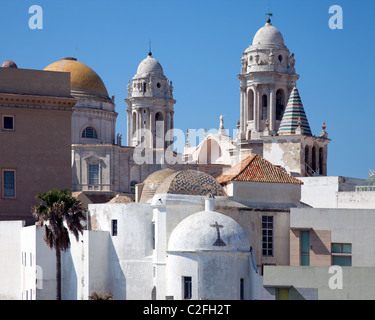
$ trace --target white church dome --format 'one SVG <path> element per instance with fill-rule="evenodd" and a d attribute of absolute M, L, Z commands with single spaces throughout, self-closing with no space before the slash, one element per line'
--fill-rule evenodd
<path fill-rule="evenodd" d="M 272 25 L 270 21 L 266 21 L 268 22 L 262 28 L 258 30 L 253 39 L 253 41 L 252 45 L 268 45 L 285 46 L 283 37 L 279 30 L 275 27 Z"/>
<path fill-rule="evenodd" d="M 246 233 L 242 227 L 233 219 L 223 214 L 213 211 L 202 211 L 189 216 L 180 222 L 170 235 L 168 246 L 168 251 L 192 252 L 201 251 L 239 252 L 249 252 L 250 248 L 250 244 Z"/>
<path fill-rule="evenodd" d="M 145 77 L 151 75 L 164 77 L 164 75 L 163 70 L 161 65 L 157 60 L 152 57 L 151 53 L 149 53 L 149 54 L 139 65 L 137 71 L 136 77 Z"/>

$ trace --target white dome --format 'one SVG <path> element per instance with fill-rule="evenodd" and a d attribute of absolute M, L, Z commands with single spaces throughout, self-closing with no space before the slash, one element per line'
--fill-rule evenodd
<path fill-rule="evenodd" d="M 270 22 L 267 22 L 262 28 L 258 30 L 253 39 L 253 41 L 252 45 L 268 45 L 285 46 L 283 37 L 279 30 L 273 26 Z"/>
<path fill-rule="evenodd" d="M 155 59 L 149 54 L 139 65 L 137 70 L 137 74 L 136 76 L 140 77 L 144 77 L 149 75 L 160 76 L 164 77 L 164 75 L 162 67 L 159 62 Z"/>
<path fill-rule="evenodd" d="M 235 221 L 231 218 L 223 214 L 212 211 L 203 211 L 191 215 L 181 221 L 173 231 L 169 239 L 168 247 L 168 251 L 175 251 L 186 252 L 198 251 L 243 252 L 249 252 L 250 248 L 250 244 L 246 233 L 242 227 Z"/>

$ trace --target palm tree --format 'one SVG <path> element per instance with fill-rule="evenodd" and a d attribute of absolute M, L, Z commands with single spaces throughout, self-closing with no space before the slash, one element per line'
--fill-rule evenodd
<path fill-rule="evenodd" d="M 56 300 L 61 300 L 61 252 L 64 251 L 70 247 L 69 230 L 73 233 L 77 241 L 79 240 L 79 233 L 83 234 L 84 226 L 81 222 L 86 220 L 85 216 L 86 212 L 81 202 L 77 199 L 71 196 L 69 189 L 63 189 L 60 191 L 53 189 L 48 192 L 37 194 L 36 198 L 41 200 L 43 203 L 33 208 L 33 216 L 38 220 L 37 225 L 46 227 L 45 228 L 44 240 L 51 249 L 55 247 L 56 255 Z"/>
<path fill-rule="evenodd" d="M 113 295 L 111 293 L 105 294 L 103 294 L 99 292 L 93 292 L 91 296 L 89 296 L 89 300 L 113 300 Z"/>

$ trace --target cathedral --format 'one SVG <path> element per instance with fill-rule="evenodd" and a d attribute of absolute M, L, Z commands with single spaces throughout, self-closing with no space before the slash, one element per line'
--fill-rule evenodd
<path fill-rule="evenodd" d="M 54 99 L 71 113 L 71 161 L 72 191 L 88 208 L 86 229 L 78 242 L 72 238 L 71 247 L 62 254 L 62 299 L 88 299 L 94 293 L 111 293 L 115 299 L 192 300 L 304 299 L 337 298 L 342 293 L 355 299 L 366 292 L 373 298 L 375 282 L 361 283 L 365 291 L 349 291 L 358 284 L 353 282 L 341 292 L 326 289 L 327 269 L 332 264 L 357 267 L 346 270 L 349 279 L 361 281 L 374 271 L 375 259 L 364 254 L 365 242 L 362 238 L 373 237 L 373 193 L 364 195 L 354 194 L 359 203 L 353 204 L 351 191 L 359 180 L 340 177 L 327 177 L 327 146 L 330 141 L 324 122 L 319 135 L 313 135 L 297 85 L 296 60 L 285 44 L 281 33 L 268 19 L 264 26 L 259 29 L 239 62 L 240 116 L 235 135 L 229 135 L 221 115 L 218 130 L 203 131 L 203 138 L 198 145 L 191 145 L 193 130 L 187 130 L 185 148 L 181 154 L 173 149 L 175 106 L 172 81 L 167 78 L 161 65 L 150 52 L 140 63 L 133 78 L 127 82 L 127 139 L 124 147 L 121 134 L 116 134 L 117 113 L 114 96 L 110 96 L 100 76 L 88 66 L 72 57 L 66 57 L 47 66 L 44 71 L 59 87 L 64 86 L 65 90 L 45 93 L 56 96 L 47 104 L 57 114 L 60 109 L 52 105 Z M 0 299 L 54 299 L 56 285 L 55 254 L 43 242 L 43 230 L 35 225 L 26 225 L 20 220 L 0 221 L 0 257 L 5 256 L 9 264 L 0 267 Z M 70 73 L 70 97 L 67 91 L 67 73 Z M 353 206 L 357 209 L 354 214 L 361 219 L 353 219 Z M 70 150 L 66 139 L 64 151 Z M 69 137 L 67 130 L 65 125 L 64 138 Z M 365 236 L 357 236 L 360 228 Z"/>
<path fill-rule="evenodd" d="M 166 150 L 173 145 L 174 113 L 173 84 L 166 76 L 160 63 L 153 57 L 151 51 L 140 63 L 133 78 L 128 81 L 126 102 L 127 122 L 127 133 L 126 146 L 123 146 L 122 135 L 116 133 L 116 125 L 117 115 L 114 96 L 110 97 L 104 83 L 96 72 L 86 65 L 74 58 L 66 57 L 48 66 L 43 70 L 69 72 L 71 76 L 71 94 L 78 101 L 73 109 L 72 122 L 72 191 L 82 192 L 94 199 L 100 195 L 108 200 L 117 194 L 124 194 L 134 199 L 136 185 L 142 183 L 152 172 L 168 167 L 179 169 L 186 168 L 202 170 L 217 177 L 226 168 L 233 166 L 251 154 L 259 154 L 272 163 L 281 167 L 294 176 L 305 177 L 327 175 L 327 147 L 329 140 L 324 125 L 318 136 L 313 136 L 296 83 L 299 77 L 296 73 L 294 54 L 289 51 L 280 32 L 268 19 L 266 24 L 257 31 L 250 46 L 243 52 L 241 62 L 241 72 L 238 76 L 241 100 L 240 105 L 240 119 L 235 137 L 230 137 L 224 127 L 224 121 L 222 115 L 219 128 L 215 133 L 211 130 L 197 146 L 190 146 L 188 129 L 183 154 L 174 154 L 176 160 L 172 164 L 166 157 Z M 138 149 L 152 156 L 137 159 Z"/>
<path fill-rule="evenodd" d="M 256 32 L 251 45 L 243 52 L 241 61 L 242 67 L 238 78 L 240 82 L 240 121 L 237 127 L 237 137 L 232 138 L 225 135 L 224 125 L 220 127 L 217 133 L 210 134 L 196 147 L 185 146 L 184 158 L 188 161 L 195 162 L 222 163 L 234 165 L 250 154 L 260 154 L 272 163 L 283 167 L 286 171 L 295 176 L 304 177 L 327 175 L 327 147 L 329 140 L 323 123 L 322 130 L 318 136 L 313 136 L 296 83 L 300 76 L 296 74 L 294 53 L 290 53 L 279 30 L 273 26 L 269 17 L 266 24 Z"/>

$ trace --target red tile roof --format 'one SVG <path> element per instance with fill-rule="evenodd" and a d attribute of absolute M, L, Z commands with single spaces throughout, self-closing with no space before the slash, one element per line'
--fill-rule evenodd
<path fill-rule="evenodd" d="M 255 154 L 256 155 L 250 155 L 235 166 L 229 169 L 218 177 L 217 178 L 218 182 L 222 184 L 232 181 L 262 182 L 273 183 L 301 184 L 304 183 L 286 172 L 282 169 L 274 165 L 259 155 Z"/>

